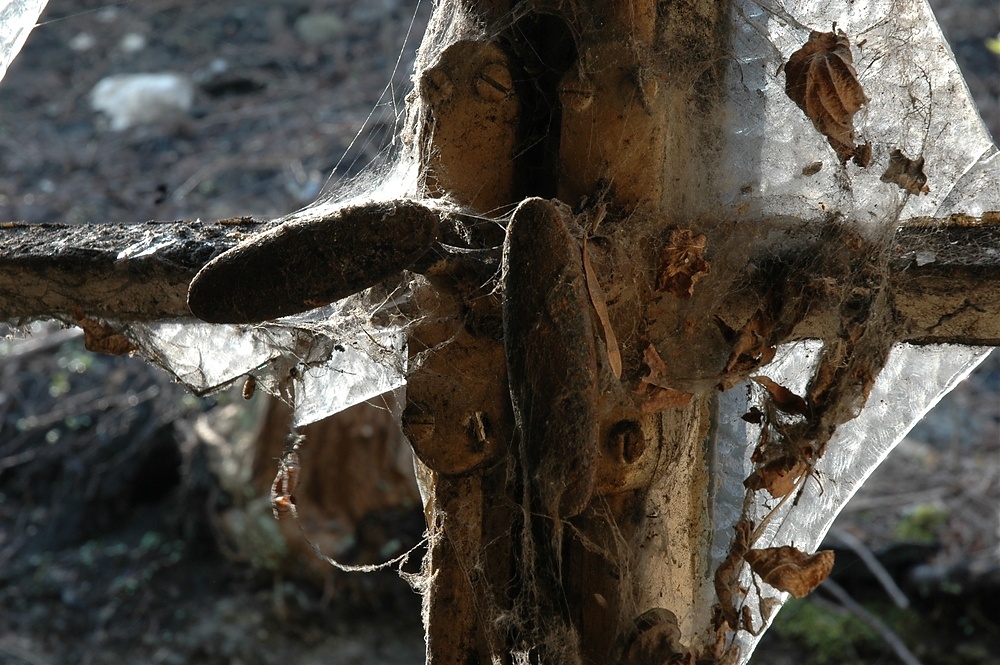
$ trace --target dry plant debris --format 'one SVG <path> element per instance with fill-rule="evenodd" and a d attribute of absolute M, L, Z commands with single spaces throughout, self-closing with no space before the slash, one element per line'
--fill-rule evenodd
<path fill-rule="evenodd" d="M 296 451 L 291 451 L 284 456 L 281 462 L 272 485 L 271 494 L 271 503 L 275 519 L 282 519 L 291 514 L 295 506 L 295 493 L 300 467 L 299 457 Z"/>
<path fill-rule="evenodd" d="M 644 350 L 643 359 L 649 369 L 649 373 L 641 379 L 636 391 L 646 399 L 642 405 L 642 412 L 651 413 L 670 408 L 676 408 L 688 405 L 693 397 L 691 393 L 677 390 L 669 387 L 667 366 L 653 344 L 649 343 Z"/>
<path fill-rule="evenodd" d="M 74 306 L 73 317 L 76 322 L 84 331 L 84 344 L 86 349 L 93 352 L 119 356 L 131 353 L 137 349 L 126 337 L 116 330 L 96 319 L 86 316 L 82 309 Z"/>
<path fill-rule="evenodd" d="M 600 323 L 602 335 L 605 342 L 608 362 L 615 378 L 620 379 L 622 374 L 622 359 L 619 344 L 611 322 L 607 304 L 607 298 L 604 290 L 601 286 L 592 264 L 588 250 L 589 241 L 585 240 L 582 244 L 582 253 L 584 273 L 588 292 L 592 305 Z"/>
<path fill-rule="evenodd" d="M 746 553 L 745 558 L 750 565 L 753 572 L 760 576 L 762 580 L 780 591 L 789 593 L 798 598 L 805 597 L 831 573 L 834 561 L 834 553 L 829 549 L 810 555 L 790 546 L 761 549 L 752 549 Z"/>
<path fill-rule="evenodd" d="M 662 252 L 662 257 L 658 272 L 658 290 L 670 293 L 680 298 L 690 298 L 693 294 L 695 285 L 699 279 L 710 272 L 710 264 L 703 256 L 707 243 L 707 236 L 694 234 L 690 229 L 673 229 L 670 234 L 669 239 Z"/>
<path fill-rule="evenodd" d="M 916 195 L 929 193 L 930 189 L 927 184 L 927 177 L 923 170 L 925 161 L 923 156 L 911 161 L 900 149 L 893 149 L 890 154 L 890 163 L 880 180 L 884 182 L 889 182 L 897 184 L 903 190 Z"/>
<path fill-rule="evenodd" d="M 733 330 L 717 315 L 715 321 L 726 340 L 732 347 L 732 351 L 726 364 L 719 383 L 720 390 L 727 390 L 746 378 L 748 373 L 769 363 L 775 357 L 776 345 L 774 341 L 776 324 L 774 315 L 760 308 L 739 331 Z"/>
<path fill-rule="evenodd" d="M 811 32 L 809 39 L 803 47 L 791 55 L 785 66 L 786 80 L 786 93 L 809 117 L 817 131 L 825 135 L 843 164 L 851 158 L 860 166 L 866 167 L 871 157 L 871 144 L 855 145 L 854 115 L 868 100 L 858 80 L 847 35 L 841 29 L 834 32 Z"/>
<path fill-rule="evenodd" d="M 756 376 L 752 379 L 767 390 L 771 397 L 772 401 L 776 408 L 788 414 L 805 416 L 808 415 L 810 409 L 805 399 L 769 378 L 765 376 Z"/>

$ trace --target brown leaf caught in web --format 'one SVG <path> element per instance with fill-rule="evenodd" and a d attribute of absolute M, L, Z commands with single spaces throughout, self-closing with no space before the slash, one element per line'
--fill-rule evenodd
<path fill-rule="evenodd" d="M 908 159 L 900 149 L 892 149 L 889 166 L 881 177 L 882 182 L 892 182 L 912 194 L 918 195 L 924 193 L 928 193 L 931 189 L 926 185 L 927 177 L 923 169 L 925 161 L 922 156 L 915 160 Z"/>
<path fill-rule="evenodd" d="M 752 472 L 744 481 L 745 488 L 751 491 L 765 490 L 774 498 L 778 499 L 788 495 L 797 488 L 800 480 L 810 469 L 809 463 L 805 460 L 793 455 L 785 455 L 766 462 Z"/>
<path fill-rule="evenodd" d="M 783 592 L 787 592 L 797 598 L 805 597 L 828 576 L 832 570 L 834 559 L 834 551 L 826 550 L 808 555 L 794 547 L 784 546 L 775 548 L 753 549 L 746 553 L 745 558 L 754 572 L 761 577 L 762 581 Z"/>
<path fill-rule="evenodd" d="M 854 115 L 868 100 L 858 80 L 847 35 L 841 29 L 834 32 L 812 32 L 806 44 L 791 56 L 785 66 L 786 80 L 786 93 L 805 113 L 819 132 L 825 135 L 843 163 L 852 158 L 859 166 L 866 167 L 871 155 L 871 144 L 855 145 Z"/>
<path fill-rule="evenodd" d="M 688 298 L 692 295 L 696 282 L 703 276 L 710 272 L 710 263 L 703 258 L 708 239 L 703 235 L 695 235 L 692 231 L 685 229 L 676 229 L 671 232 L 667 243 L 663 249 L 657 280 L 657 290 L 670 293 L 680 298 Z"/>
<path fill-rule="evenodd" d="M 809 412 L 809 407 L 805 399 L 794 393 L 788 389 L 765 376 L 755 376 L 751 379 L 765 388 L 770 395 L 773 403 L 776 408 L 788 414 L 806 416 Z"/>
<path fill-rule="evenodd" d="M 643 360 L 649 369 L 649 373 L 642 379 L 642 383 L 649 383 L 655 385 L 663 385 L 663 382 L 667 380 L 668 372 L 666 364 L 652 343 L 648 343 L 643 353 Z"/>
<path fill-rule="evenodd" d="M 776 323 L 769 314 L 759 309 L 750 320 L 738 331 L 733 330 L 717 316 L 715 321 L 725 339 L 733 348 L 720 379 L 719 390 L 725 390 L 746 379 L 748 373 L 770 362 L 776 353 L 776 346 L 772 340 Z"/>
<path fill-rule="evenodd" d="M 816 449 L 811 440 L 799 440 L 789 431 L 779 431 L 776 437 L 772 432 L 772 425 L 765 419 L 758 443 L 751 457 L 755 468 L 744 481 L 744 486 L 751 491 L 765 490 L 774 498 L 783 498 L 799 487 L 804 478 L 811 474 L 816 460 Z"/>
<path fill-rule="evenodd" d="M 667 384 L 669 379 L 666 365 L 653 344 L 649 343 L 644 351 L 643 358 L 650 371 L 646 376 L 641 379 L 636 391 L 644 398 L 641 408 L 643 412 L 650 413 L 667 409 L 688 406 L 694 394 L 670 388 Z"/>
<path fill-rule="evenodd" d="M 86 316 L 81 308 L 74 306 L 73 311 L 74 320 L 84 331 L 84 343 L 87 350 L 93 352 L 119 356 L 127 354 L 136 350 L 135 346 L 123 335 L 113 328 L 93 318 Z"/>

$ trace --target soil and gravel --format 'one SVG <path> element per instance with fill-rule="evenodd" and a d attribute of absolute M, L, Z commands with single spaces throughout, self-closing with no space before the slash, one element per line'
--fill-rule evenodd
<path fill-rule="evenodd" d="M 188 423 L 233 398 L 194 399 L 140 360 L 89 355 L 76 331 L 47 329 L 26 342 L 0 342 L 0 664 L 420 663 L 424 658 L 417 596 L 392 574 L 332 577 L 324 588 L 236 559 L 220 542 L 217 515 L 232 503 Z M 309 202 L 339 178 L 360 171 L 391 140 L 408 82 L 412 49 L 419 39 L 430 2 L 415 9 L 413 0 L 236 2 L 54 0 L 0 89 L 0 219 L 77 223 L 282 215 Z M 946 399 L 875 474 L 839 522 L 841 561 L 836 580 L 859 600 L 869 601 L 926 663 L 1000 664 L 1000 621 L 990 601 L 1000 589 L 998 559 L 1000 488 L 1000 356 L 996 355 Z M 819 596 L 787 611 L 791 619 L 769 633 L 755 661 L 825 662 L 816 641 L 851 633 L 828 662 L 894 662 L 883 640 L 847 622 L 854 616 Z M 196 89 L 192 111 L 156 124 L 115 133 L 90 106 L 89 95 L 97 81 L 110 74 L 174 71 L 189 77 Z M 1000 135 L 1000 58 L 984 46 L 1000 29 L 1000 13 L 990 0 L 937 1 L 939 14 L 994 136 Z M 889 609 L 884 596 L 844 544 L 852 533 L 877 554 L 914 604 L 908 613 Z"/>

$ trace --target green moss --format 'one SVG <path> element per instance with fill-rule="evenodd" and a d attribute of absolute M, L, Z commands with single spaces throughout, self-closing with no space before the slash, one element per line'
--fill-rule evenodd
<path fill-rule="evenodd" d="M 771 629 L 781 638 L 799 643 L 809 654 L 807 665 L 840 664 L 853 661 L 853 657 L 861 653 L 883 650 L 882 642 L 875 632 L 853 615 L 846 613 L 840 613 L 806 600 L 790 599 L 778 614 Z"/>
<path fill-rule="evenodd" d="M 948 515 L 940 505 L 926 503 L 914 506 L 895 527 L 895 535 L 898 540 L 910 542 L 927 543 L 934 543 L 938 541 L 938 533 L 947 520 Z"/>

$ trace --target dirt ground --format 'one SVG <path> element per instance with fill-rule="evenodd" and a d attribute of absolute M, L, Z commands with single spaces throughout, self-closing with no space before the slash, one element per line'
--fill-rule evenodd
<path fill-rule="evenodd" d="M 46 330 L 28 342 L 0 342 L 0 664 L 112 663 L 146 664 L 387 663 L 402 665 L 424 661 L 418 596 L 391 573 L 334 577 L 322 588 L 251 564 L 220 546 L 215 516 L 230 503 L 204 453 L 183 424 L 235 399 L 232 395 L 196 400 L 140 360 L 91 356 L 72 331 Z M 0 88 L 0 219 L 78 223 L 280 215 L 307 204 L 339 178 L 358 172 L 382 150 L 393 134 L 430 0 L 415 8 L 413 0 L 240 2 L 54 0 Z M 911 612 L 894 611 L 841 541 L 837 582 L 887 620 L 925 663 L 1000 664 L 1000 622 L 987 603 L 1000 588 L 1000 355 L 995 354 L 917 427 L 859 494 L 836 528 L 860 538 L 885 564 L 914 604 Z M 754 662 L 894 662 L 890 650 L 839 606 L 819 597 L 790 608 L 762 644 Z M 113 73 L 180 71 L 196 83 L 191 113 L 162 123 L 114 133 L 87 98 L 97 81 Z M 1000 11 L 991 0 L 936 1 L 937 10 L 993 135 L 1000 136 L 1000 57 L 984 47 L 1000 30 Z M 815 646 L 832 632 L 849 637 L 831 656 Z"/>

